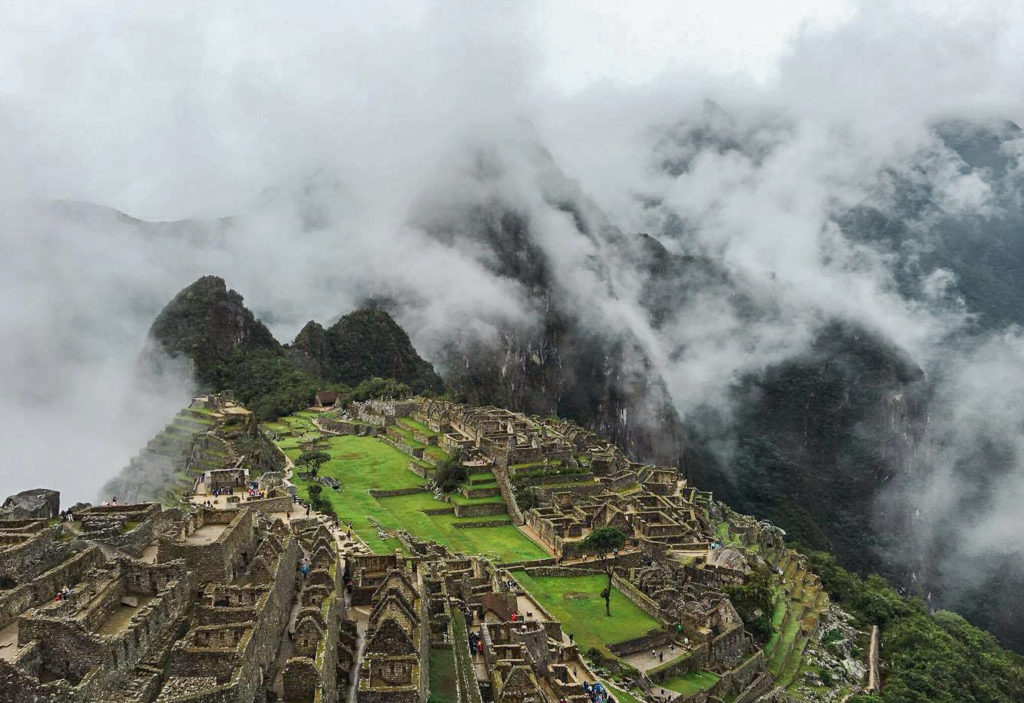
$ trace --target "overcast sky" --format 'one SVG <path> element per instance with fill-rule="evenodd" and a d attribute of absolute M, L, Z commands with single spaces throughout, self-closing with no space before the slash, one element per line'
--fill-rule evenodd
<path fill-rule="evenodd" d="M 471 249 L 443 247 L 409 225 L 410 213 L 437 215 L 499 195 L 534 218 L 535 236 L 586 313 L 602 326 L 627 328 L 647 345 L 682 414 L 699 402 L 719 402 L 735 376 L 793 352 L 828 314 L 861 318 L 920 356 L 958 321 L 928 313 L 893 295 L 887 259 L 850 248 L 828 223 L 831 206 L 865 199 L 872 176 L 932 147 L 927 125 L 943 116 L 1024 119 L 1024 2 L 835 2 L 830 0 L 647 2 L 434 2 L 177 2 L 7 0 L 0 4 L 0 201 L 80 200 L 154 220 L 236 216 L 236 227 L 205 240 L 144 236 L 123 222 L 14 207 L 0 223 L 0 334 L 0 437 L 9 454 L 0 467 L 0 486 L 13 490 L 60 483 L 69 499 L 94 499 L 101 481 L 117 472 L 183 401 L 176 393 L 132 404 L 130 380 L 148 326 L 166 300 L 201 274 L 221 274 L 286 342 L 310 318 L 326 321 L 353 308 L 366 294 L 389 293 L 421 304 L 400 320 L 428 359 L 452 333 L 492 334 L 499 321 L 529 322 L 531 313 L 513 284 L 492 276 Z M 694 225 L 692 245 L 718 256 L 731 273 L 775 295 L 786 324 L 743 325 L 715 300 L 656 335 L 634 299 L 600 300 L 606 282 L 586 277 L 586 262 L 597 253 L 544 198 L 548 174 L 510 148 L 497 149 L 508 171 L 486 188 L 467 176 L 466 145 L 540 141 L 572 185 L 624 232 L 658 231 L 638 196 L 655 197 Z M 672 180 L 653 167 L 665 128 L 683 119 L 709 119 L 702 106 L 710 97 L 730 115 L 720 126 L 745 140 L 782 145 L 765 163 L 738 153 L 702 153 L 690 173 Z M 927 175 L 951 203 L 983 210 L 987 185 L 940 154 Z M 614 283 L 627 294 L 638 286 L 624 266 Z"/>
<path fill-rule="evenodd" d="M 535 118 L 540 104 L 612 89 L 715 81 L 737 90 L 782 88 L 789 83 L 806 92 L 813 81 L 882 80 L 898 93 L 875 96 L 902 108 L 900 93 L 912 95 L 924 63 L 951 74 L 941 90 L 968 93 L 1005 111 L 1019 85 L 1022 3 L 856 3 L 833 0 L 644 2 L 589 0 L 554 2 L 310 3 L 182 1 L 159 6 L 114 0 L 91 2 L 9 0 L 0 6 L 0 148 L 6 157 L 0 167 L 0 184 L 7 196 L 58 197 L 102 202 L 141 217 L 161 219 L 230 213 L 326 151 L 342 160 L 359 161 L 407 131 L 429 130 L 433 141 L 445 140 L 443 124 L 464 125 L 468 112 L 486 122 L 496 112 Z M 963 30 L 961 40 L 920 47 L 920 56 L 897 56 L 892 36 L 903 35 L 913 48 L 918 27 L 934 29 L 936 19 Z M 836 55 L 849 49 L 843 26 L 858 34 L 860 52 Z M 368 148 L 367 155 L 340 139 L 323 137 L 333 129 Z M 800 67 L 779 72 L 794 55 Z"/>

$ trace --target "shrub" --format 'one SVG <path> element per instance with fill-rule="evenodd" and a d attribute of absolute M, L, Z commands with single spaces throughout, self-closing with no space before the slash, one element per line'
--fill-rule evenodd
<path fill-rule="evenodd" d="M 456 490 L 459 483 L 468 479 L 468 471 L 466 467 L 462 465 L 460 453 L 456 453 L 455 455 L 438 463 L 433 476 L 434 483 L 445 493 L 450 493 Z"/>

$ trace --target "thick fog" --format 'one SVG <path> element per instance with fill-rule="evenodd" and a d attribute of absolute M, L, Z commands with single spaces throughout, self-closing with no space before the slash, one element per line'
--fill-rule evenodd
<path fill-rule="evenodd" d="M 539 315 L 517 282 L 491 274 L 486 250 L 456 228 L 462 213 L 497 202 L 524 213 L 567 307 L 593 330 L 627 328 L 644 347 L 683 418 L 705 405 L 729 415 L 728 390 L 740 375 L 800 352 L 827 318 L 855 319 L 905 349 L 938 385 L 930 438 L 918 467 L 888 497 L 920 508 L 922 535 L 947 518 L 952 496 L 965 488 L 957 468 L 987 435 L 1010 443 L 1012 454 L 998 476 L 1006 488 L 957 532 L 965 550 L 1019 550 L 1019 496 L 1024 495 L 1024 452 L 1019 415 L 1024 337 L 1016 327 L 977 334 L 952 270 L 928 271 L 916 296 L 897 286 L 898 265 L 891 252 L 850 238 L 834 214 L 859 203 L 897 214 L 893 178 L 926 184 L 934 198 L 912 225 L 926 243 L 930 216 L 991 216 L 1000 186 L 986 169 L 971 169 L 929 129 L 943 119 L 1024 121 L 1024 3 L 976 3 L 948 11 L 905 3 L 714 3 L 640 5 L 628 13 L 601 3 L 309 3 L 175 3 L 162 8 L 114 1 L 84 6 L 16 1 L 0 7 L 0 188 L 2 198 L 0 433 L 7 453 L 0 474 L 4 494 L 44 484 L 62 489 L 66 501 L 89 500 L 171 416 L 189 394 L 184 376 L 162 379 L 161 391 L 143 393 L 132 383 L 147 327 L 173 294 L 202 274 L 220 274 L 284 342 L 309 319 L 329 321 L 369 296 L 389 295 L 419 351 L 431 361 L 452 336 L 494 339 L 510 324 L 529 326 Z M 724 293 L 713 287 L 695 296 L 658 330 L 640 304 L 642 276 L 618 244 L 619 233 L 656 235 L 670 251 L 712 257 L 767 313 L 742 320 Z M 580 202 L 590 236 L 555 202 Z M 1003 149 L 1024 176 L 1024 140 Z"/>

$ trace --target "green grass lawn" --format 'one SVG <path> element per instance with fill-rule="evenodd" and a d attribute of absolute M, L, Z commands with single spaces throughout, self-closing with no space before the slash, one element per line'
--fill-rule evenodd
<path fill-rule="evenodd" d="M 641 700 L 637 698 L 632 694 L 617 686 L 611 685 L 605 680 L 605 685 L 610 691 L 610 692 L 619 703 L 641 703 Z"/>
<path fill-rule="evenodd" d="M 433 436 L 434 436 L 438 433 L 433 432 L 429 427 L 409 417 L 398 418 L 397 423 L 404 426 L 409 429 L 418 431 L 423 434 Z"/>
<path fill-rule="evenodd" d="M 431 648 L 429 656 L 429 677 L 430 699 L 433 703 L 459 703 L 456 682 L 456 677 L 454 657 L 451 649 Z"/>
<path fill-rule="evenodd" d="M 691 671 L 683 676 L 670 678 L 659 684 L 657 686 L 672 690 L 685 695 L 690 695 L 709 688 L 715 684 L 720 678 L 713 673 L 704 671 Z"/>
<path fill-rule="evenodd" d="M 425 486 L 424 480 L 408 469 L 409 457 L 398 450 L 372 437 L 334 436 L 327 439 L 327 452 L 333 457 L 320 469 L 320 475 L 337 478 L 343 486 L 339 492 L 325 487 L 323 495 L 328 499 L 343 522 L 351 521 L 356 532 L 375 552 L 386 553 L 402 547 L 397 539 L 382 540 L 371 523 L 371 518 L 388 530 L 403 528 L 418 538 L 434 540 L 455 550 L 473 554 L 492 554 L 505 561 L 517 561 L 546 558 L 547 554 L 512 525 L 477 528 L 456 528 L 455 524 L 496 518 L 458 518 L 452 514 L 426 515 L 422 510 L 449 508 L 449 504 L 436 500 L 428 492 L 385 498 L 375 498 L 369 494 L 370 489 L 391 490 Z M 302 452 L 284 439 L 278 443 L 293 460 Z M 306 496 L 307 483 L 295 473 L 293 477 L 301 496 Z"/>
<path fill-rule="evenodd" d="M 645 613 L 617 589 L 613 588 L 611 600 L 611 617 L 605 615 L 605 602 L 599 595 L 607 584 L 607 576 L 602 574 L 566 577 L 531 577 L 523 571 L 516 571 L 516 577 L 522 586 L 527 590 L 561 623 L 564 631 L 573 633 L 581 651 L 594 647 L 617 643 L 643 635 L 650 630 L 661 627 L 658 622 Z"/>
<path fill-rule="evenodd" d="M 451 455 L 443 449 L 435 445 L 425 446 L 424 453 L 438 461 L 449 459 Z"/>

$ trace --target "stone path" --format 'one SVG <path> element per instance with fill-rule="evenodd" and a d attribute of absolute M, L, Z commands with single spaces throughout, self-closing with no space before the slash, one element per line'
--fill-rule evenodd
<path fill-rule="evenodd" d="M 666 646 L 656 649 L 657 655 L 653 656 L 649 650 L 639 652 L 623 657 L 625 661 L 640 671 L 645 672 L 672 660 L 678 658 L 686 651 L 680 647 L 676 647 L 673 652 Z M 664 653 L 664 660 L 658 655 Z"/>
<path fill-rule="evenodd" d="M 17 645 L 18 631 L 18 620 L 16 619 L 12 624 L 0 630 L 0 659 L 8 661 L 13 658 L 19 649 Z"/>
<path fill-rule="evenodd" d="M 294 632 L 298 612 L 301 608 L 302 596 L 307 581 L 302 578 L 300 574 L 296 574 L 296 581 L 298 587 L 294 594 L 290 612 L 280 646 L 276 664 L 277 674 L 273 685 L 273 689 L 279 701 L 284 701 L 283 676 L 284 668 L 294 649 L 294 643 L 290 633 Z M 301 557 L 308 557 L 308 551 L 300 544 Z"/>

